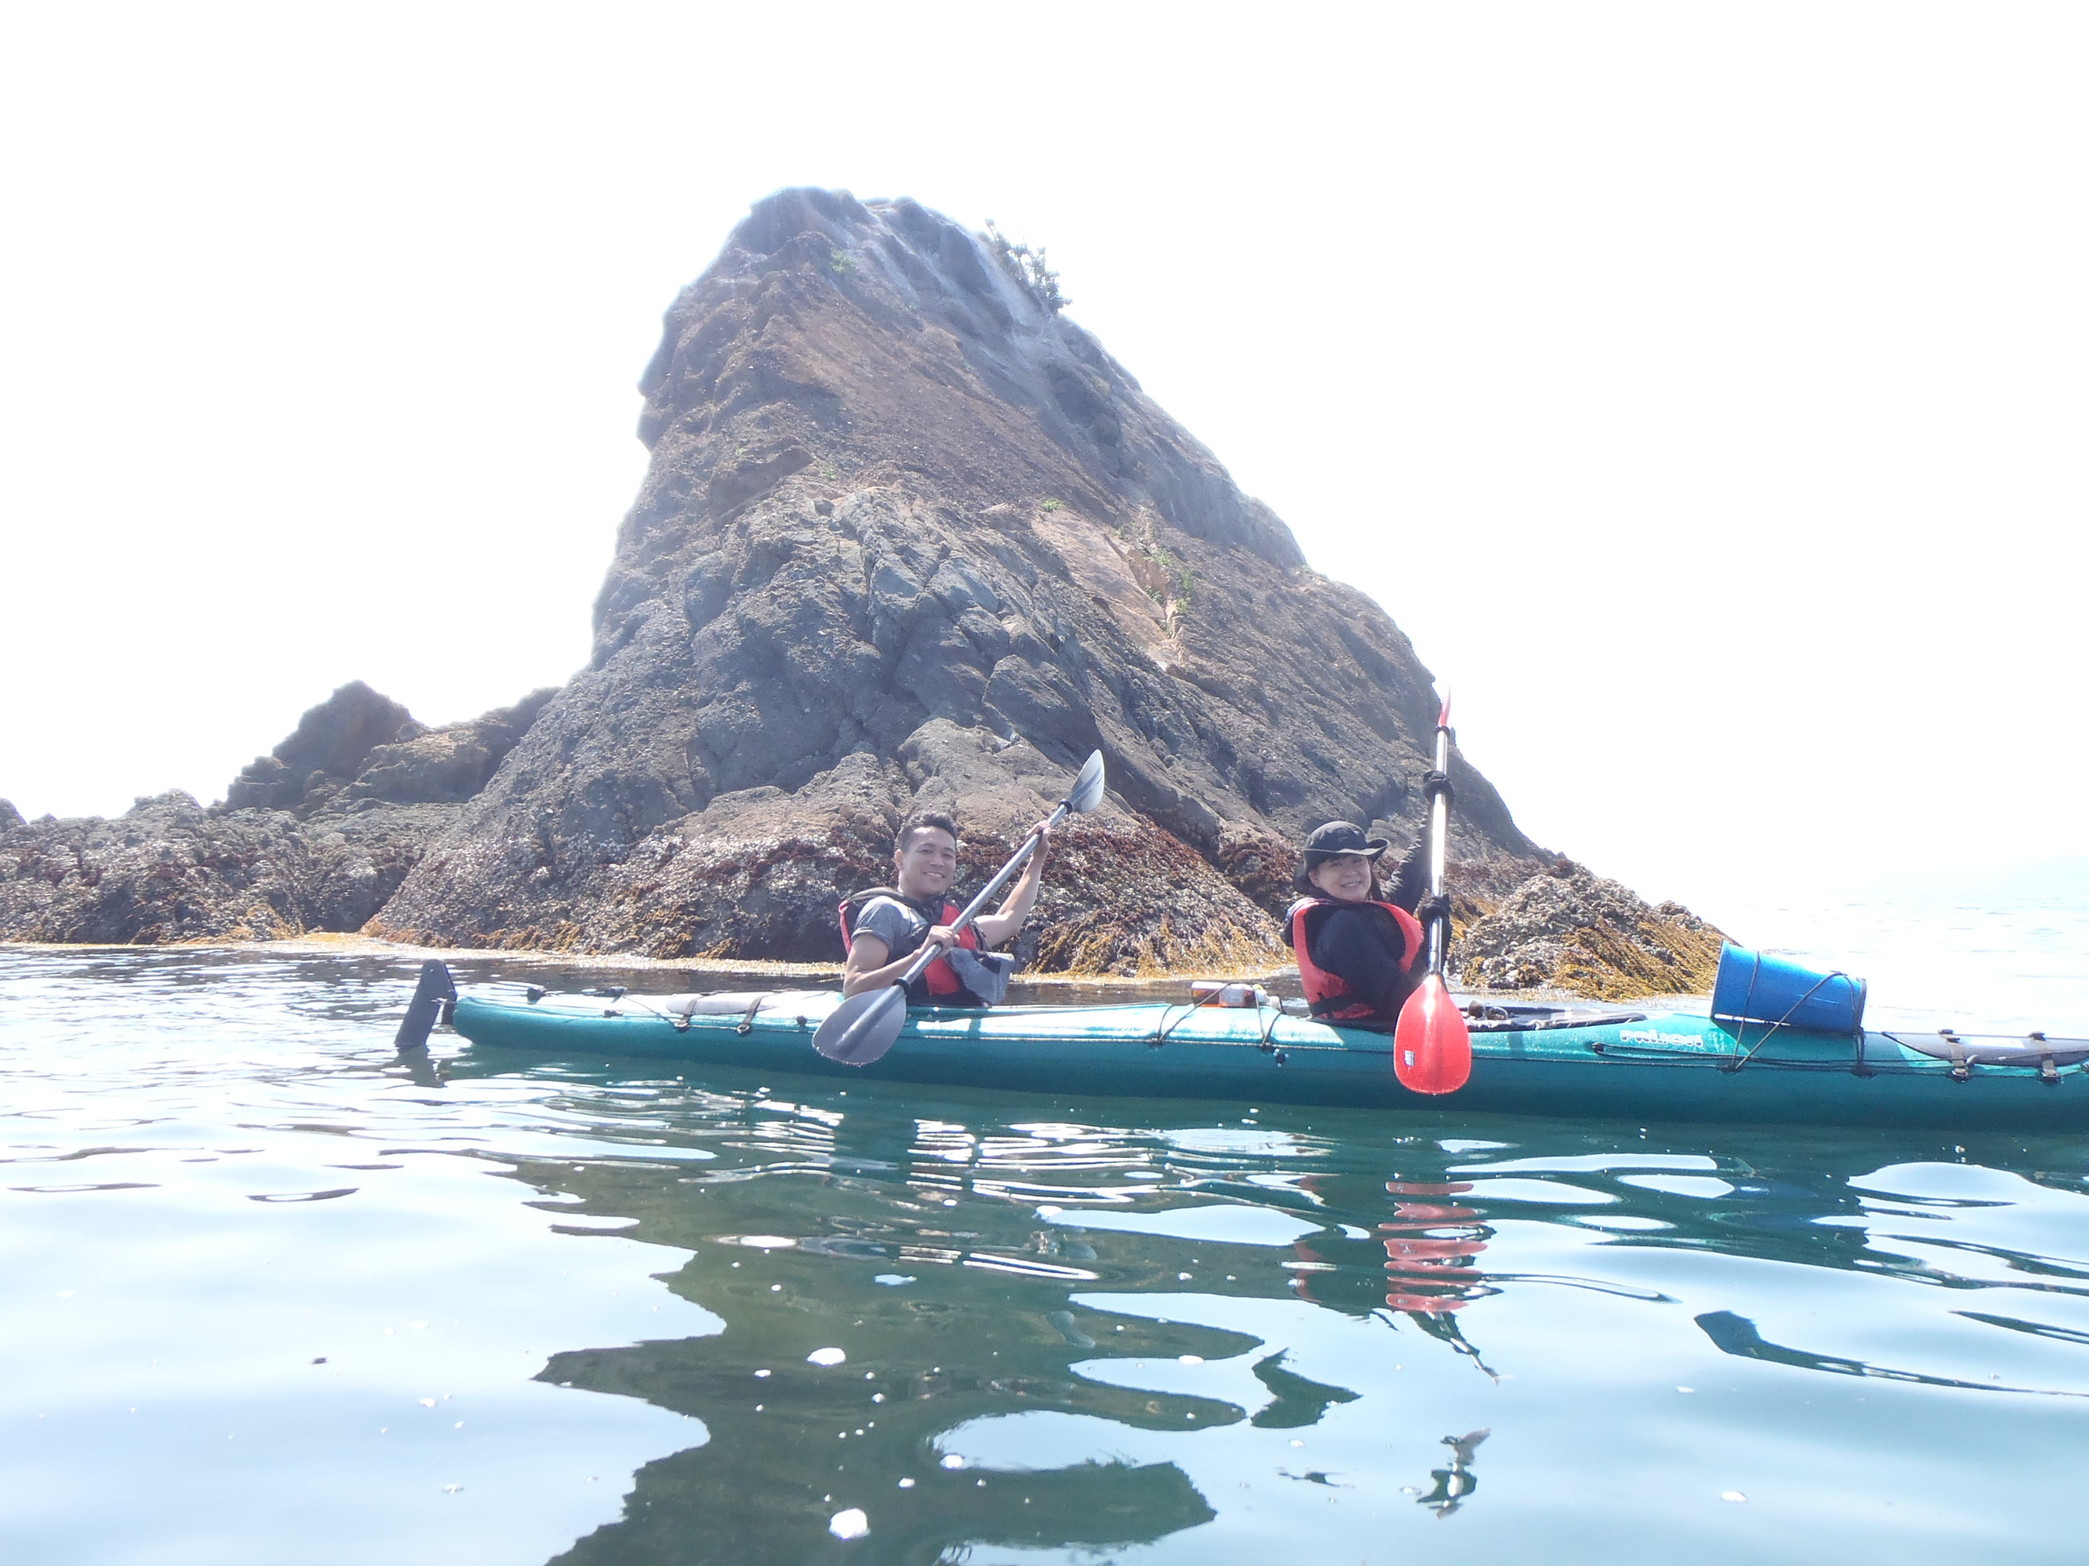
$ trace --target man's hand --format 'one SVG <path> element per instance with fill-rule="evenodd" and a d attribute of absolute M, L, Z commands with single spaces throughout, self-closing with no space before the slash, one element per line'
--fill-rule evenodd
<path fill-rule="evenodd" d="M 946 925 L 936 925 L 931 927 L 924 938 L 924 946 L 937 947 L 947 949 L 956 945 L 959 939 L 959 933 L 954 927 Z"/>
<path fill-rule="evenodd" d="M 1000 945 L 1014 935 L 1027 916 L 1037 896 L 1041 882 L 1041 870 L 1047 855 L 1051 830 L 1050 819 L 1036 822 L 1024 839 L 1033 845 L 1019 876 L 998 910 L 978 918 L 974 923 L 982 947 L 990 950 Z"/>

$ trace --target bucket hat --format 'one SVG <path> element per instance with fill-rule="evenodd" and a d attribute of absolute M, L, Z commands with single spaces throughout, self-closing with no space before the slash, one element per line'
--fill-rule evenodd
<path fill-rule="evenodd" d="M 1388 839 L 1368 837 L 1363 828 L 1349 821 L 1333 821 L 1316 828 L 1307 838 L 1304 850 L 1304 862 L 1307 869 L 1311 869 L 1331 858 L 1343 854 L 1361 854 L 1374 861 L 1387 852 L 1391 845 Z"/>

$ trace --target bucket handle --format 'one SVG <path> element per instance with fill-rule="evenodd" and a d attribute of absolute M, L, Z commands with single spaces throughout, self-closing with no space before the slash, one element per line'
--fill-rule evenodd
<path fill-rule="evenodd" d="M 1816 977 L 1814 983 L 1787 1007 L 1782 1017 L 1766 1024 L 1759 1019 L 1737 1018 L 1742 1024 L 1742 1031 L 1735 1034 L 1735 1047 L 1731 1062 L 1724 1069 L 1730 1072 L 1737 1071 L 1750 1062 L 1780 1027 L 1789 1025 L 1791 1017 L 1828 983 L 1839 978 L 1853 985 L 1852 977 L 1843 970 L 1832 970 Z M 1746 993 L 1742 1005 L 1744 1011 L 1752 1009 L 1752 1001 L 1762 961 L 1761 951 L 1750 950 L 1751 970 Z M 1740 1043 L 1748 1020 L 1754 1020 L 1766 1030 L 1743 1054 Z"/>

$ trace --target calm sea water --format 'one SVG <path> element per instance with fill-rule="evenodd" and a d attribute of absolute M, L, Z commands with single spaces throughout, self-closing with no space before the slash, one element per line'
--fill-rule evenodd
<path fill-rule="evenodd" d="M 1871 995 L 1866 1017 L 1880 1025 L 1939 1026 L 2007 1032 L 2041 1029 L 2056 1036 L 2089 1036 L 2089 894 L 2040 896 L 1886 895 L 1742 900 L 1718 904 L 1708 914 L 1736 940 L 1824 970 L 1839 969 L 1867 979 Z"/>
<path fill-rule="evenodd" d="M 2078 1456 L 2089 1439 L 2089 1137 L 1942 1142 L 1931 1134 L 1616 1124 L 1110 1099 L 1059 1099 L 672 1073 L 648 1063 L 480 1058 L 439 1034 L 440 1075 L 394 1065 L 388 1043 L 413 976 L 406 961 L 192 952 L 0 953 L 0 1449 L 0 1559 L 137 1566 L 898 1562 L 1433 1562 L 2079 1562 Z M 1892 910 L 1847 911 L 1784 942 L 1852 968 L 1884 955 L 1934 983 L 1911 1004 L 2089 1033 L 2089 909 L 1977 910 L 1946 940 Z"/>

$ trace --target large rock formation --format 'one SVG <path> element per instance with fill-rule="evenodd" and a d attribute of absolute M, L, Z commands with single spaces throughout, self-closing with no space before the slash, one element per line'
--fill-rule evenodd
<path fill-rule="evenodd" d="M 1436 700 L 1408 639 L 1368 597 L 1308 570 L 1291 535 L 1073 322 L 1036 262 L 913 204 L 794 189 L 758 203 L 714 265 L 676 301 L 643 385 L 651 466 L 597 602 L 592 661 L 569 685 L 468 723 L 430 731 L 367 686 L 345 686 L 234 780 L 221 807 L 165 795 L 114 821 L 27 822 L 0 804 L 0 938 L 67 941 L 193 940 L 351 929 L 420 942 L 751 960 L 835 960 L 834 904 L 849 891 L 887 879 L 892 829 L 913 808 L 953 809 L 976 874 L 997 865 L 1096 747 L 1109 763 L 1109 804 L 1059 833 L 1041 905 L 1018 952 L 1044 970 L 1129 972 L 1262 967 L 1285 960 L 1275 927 L 1304 831 L 1336 816 L 1372 824 L 1404 847 L 1418 831 Z M 1454 876 L 1467 921 L 1555 862 L 1520 834 L 1491 785 L 1455 756 Z M 1475 975 L 1555 975 L 1556 922 L 1534 913 L 1476 937 Z M 1525 963 L 1513 943 L 1552 942 Z"/>
<path fill-rule="evenodd" d="M 884 875 L 892 828 L 911 807 L 955 807 L 977 866 L 994 862 L 1053 801 L 1090 748 L 1107 756 L 1113 803 L 1063 835 L 1034 955 L 1049 966 L 1124 971 L 1277 956 L 1272 926 L 1300 834 L 1332 816 L 1377 822 L 1403 843 L 1415 833 L 1436 701 L 1407 638 L 1367 597 L 1307 569 L 1290 532 L 1156 405 L 1005 251 L 914 204 L 795 189 L 762 201 L 668 314 L 665 339 L 643 381 L 652 464 L 597 603 L 594 655 L 383 910 L 372 931 L 415 940 L 831 960 L 837 898 Z M 1490 786 L 1459 759 L 1456 852 L 1467 885 L 1502 892 L 1542 864 Z"/>

